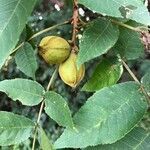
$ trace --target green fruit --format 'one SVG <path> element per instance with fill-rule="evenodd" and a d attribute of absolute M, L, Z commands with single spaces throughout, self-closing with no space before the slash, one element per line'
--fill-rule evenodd
<path fill-rule="evenodd" d="M 77 59 L 77 54 L 76 54 L 72 52 L 69 57 L 66 61 L 59 65 L 59 74 L 61 78 L 64 82 L 65 83 L 70 86 L 74 88 L 78 85 L 83 78 L 85 74 L 85 67 L 86 66 L 82 65 L 81 66 L 78 70 L 77 67 L 76 61 Z"/>
<path fill-rule="evenodd" d="M 39 45 L 39 53 L 48 64 L 59 64 L 63 62 L 69 57 L 70 51 L 70 46 L 68 42 L 64 39 L 60 37 L 56 36 L 46 36 L 48 37 L 44 37 L 41 41 Z"/>

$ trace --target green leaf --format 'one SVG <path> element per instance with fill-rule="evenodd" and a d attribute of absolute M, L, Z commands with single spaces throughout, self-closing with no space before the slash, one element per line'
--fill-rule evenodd
<path fill-rule="evenodd" d="M 91 4 L 91 0 L 79 0 L 79 4 L 80 3 L 84 5 L 90 9 L 97 12 L 98 13 L 104 14 L 105 16 L 105 14 L 109 16 L 118 17 L 123 17 L 121 13 L 121 10 L 119 8 L 123 7 L 124 8 L 129 5 L 132 5 L 137 6 L 135 5 L 140 4 L 135 0 L 110 0 L 112 1 L 106 0 L 108 1 L 104 0 L 96 0 L 92 3 Z"/>
<path fill-rule="evenodd" d="M 112 58 L 104 58 L 97 66 L 92 76 L 83 87 L 82 90 L 91 92 L 99 90 L 104 87 L 110 86 L 114 84 L 118 81 L 121 76 L 123 72 L 123 68 L 121 62 L 117 59 L 119 58 L 115 58 L 111 57 Z"/>
<path fill-rule="evenodd" d="M 0 91 L 5 92 L 11 99 L 15 101 L 18 100 L 24 105 L 33 106 L 38 104 L 42 101 L 44 90 L 44 88 L 39 84 L 38 83 L 31 80 L 25 79 L 14 79 L 10 80 L 4 80 L 0 82 Z"/>
<path fill-rule="evenodd" d="M 23 0 L 0 0 L 0 21 L 1 19 L 0 28 L 0 48 L 1 46 L 0 53 L 0 69 L 11 52 L 15 47 L 19 39 L 19 37 L 27 21 L 28 16 L 31 14 L 31 10 L 32 11 L 37 0 L 29 0 L 31 1 Z"/>
<path fill-rule="evenodd" d="M 83 34 L 83 36 L 81 40 L 79 45 L 80 49 L 78 57 L 78 66 L 79 66 L 85 62 L 86 62 L 90 60 L 107 52 L 110 48 L 114 46 L 114 45 L 117 41 L 119 36 L 119 31 L 117 26 L 113 25 L 110 21 L 102 19 L 98 19 L 90 23 L 89 24 L 87 28 L 86 28 Z"/>
<path fill-rule="evenodd" d="M 122 138 L 133 129 L 136 124 L 140 121 L 148 107 L 144 95 L 140 91 L 140 86 L 134 82 L 125 82 L 127 83 L 118 84 L 111 87 L 104 88 L 97 92 L 91 97 L 87 101 L 85 105 L 77 112 L 73 119 L 74 119 L 75 129 L 73 130 L 66 129 L 60 137 L 55 143 L 56 150 L 58 148 L 84 148 L 88 146 L 93 146 L 101 144 L 109 144 L 113 143 Z"/>
<path fill-rule="evenodd" d="M 63 97 L 62 97 L 58 94 L 54 92 L 47 92 L 45 95 L 45 110 L 48 115 L 60 125 L 66 127 L 73 128 L 73 123 L 71 115 L 71 113 L 68 106 L 66 101 L 65 101 Z"/>
<path fill-rule="evenodd" d="M 142 77 L 141 82 L 149 95 L 150 95 L 150 72 L 148 72 Z"/>
<path fill-rule="evenodd" d="M 110 0 L 112 1 L 106 0 L 95 0 L 92 4 L 91 0 L 79 0 L 79 3 L 83 4 L 85 6 L 93 11 L 94 11 L 101 14 L 114 17 L 124 18 L 131 19 L 138 22 L 146 25 L 150 25 L 150 18 L 149 13 L 146 7 L 143 3 L 142 1 L 138 0 Z"/>
<path fill-rule="evenodd" d="M 17 66 L 20 70 L 28 76 L 33 78 L 34 80 L 35 78 L 35 73 L 37 69 L 37 64 L 36 59 L 33 48 L 32 47 L 29 43 L 25 43 L 25 45 L 19 49 L 16 53 L 15 58 Z"/>
<path fill-rule="evenodd" d="M 54 150 L 53 146 L 51 142 L 47 136 L 44 130 L 41 128 L 40 131 L 40 139 L 41 139 L 40 143 L 42 150 Z"/>
<path fill-rule="evenodd" d="M 134 11 L 130 11 L 132 12 L 126 17 L 128 18 L 142 24 L 146 25 L 150 25 L 150 16 L 147 8 L 145 7 L 147 6 L 142 5 L 144 6 L 141 6 L 137 7 Z"/>
<path fill-rule="evenodd" d="M 103 145 L 96 146 L 94 147 L 90 147 L 83 150 L 149 150 L 150 148 L 150 133 L 146 132 L 144 129 L 140 128 L 135 128 L 122 139 L 113 144 Z"/>
<path fill-rule="evenodd" d="M 120 34 L 119 39 L 113 48 L 113 50 L 120 54 L 123 57 L 129 60 L 136 59 L 144 55 L 144 46 L 141 41 L 140 36 L 141 38 L 140 33 L 134 32 L 136 31 L 132 31 L 129 29 L 120 27 Z M 138 24 L 132 21 L 129 21 L 128 24 L 136 27 L 140 24 Z"/>
<path fill-rule="evenodd" d="M 3 146 L 12 145 L 20 143 L 26 140 L 30 137 L 31 133 L 34 128 L 35 124 L 30 120 L 29 119 L 22 116 L 17 115 L 9 112 L 0 111 L 0 145 Z"/>

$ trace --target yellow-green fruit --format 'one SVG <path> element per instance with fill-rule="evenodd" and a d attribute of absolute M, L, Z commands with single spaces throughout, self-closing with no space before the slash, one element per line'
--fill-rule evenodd
<path fill-rule="evenodd" d="M 60 63 L 59 70 L 59 74 L 61 78 L 64 82 L 65 83 L 70 86 L 74 88 L 78 85 L 83 78 L 85 73 L 85 67 L 84 65 L 80 65 L 82 66 L 78 69 L 80 70 L 77 70 L 77 63 L 76 65 L 77 56 L 76 54 L 72 52 L 67 60 L 61 64 Z"/>
<path fill-rule="evenodd" d="M 64 39 L 60 37 L 56 36 L 48 36 L 44 38 L 43 38 L 40 43 L 39 46 L 39 53 L 48 64 L 59 64 L 66 60 L 69 56 L 70 52 L 70 46 L 68 42 Z"/>

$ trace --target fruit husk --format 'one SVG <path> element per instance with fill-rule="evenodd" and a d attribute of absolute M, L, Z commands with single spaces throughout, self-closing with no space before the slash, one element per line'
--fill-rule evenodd
<path fill-rule="evenodd" d="M 66 60 L 69 56 L 70 52 L 70 46 L 68 42 L 64 39 L 60 37 L 56 36 L 48 36 L 44 38 L 43 38 L 40 43 L 38 49 L 39 47 L 39 53 L 48 64 L 59 64 Z"/>
<path fill-rule="evenodd" d="M 82 65 L 81 66 L 78 70 L 77 67 L 76 61 L 77 59 L 77 54 L 76 54 L 73 52 L 72 51 L 69 57 L 64 63 L 60 64 L 59 69 L 59 74 L 61 78 L 64 82 L 65 83 L 73 88 L 75 88 L 80 82 L 83 78 L 85 73 L 85 67 L 86 66 Z"/>

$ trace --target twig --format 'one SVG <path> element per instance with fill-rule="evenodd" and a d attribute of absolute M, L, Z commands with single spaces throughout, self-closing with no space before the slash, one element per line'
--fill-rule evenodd
<path fill-rule="evenodd" d="M 76 40 L 76 36 L 78 31 L 78 23 L 79 19 L 78 14 L 79 16 L 78 11 L 78 4 L 77 0 L 73 0 L 73 5 L 74 3 L 73 9 L 73 13 L 72 22 L 71 22 L 73 26 L 72 38 L 71 42 L 72 40 L 72 51 L 77 52 Z"/>
<path fill-rule="evenodd" d="M 15 48 L 10 54 L 10 55 L 14 55 L 12 54 L 14 53 L 20 48 L 24 45 L 25 42 L 23 42 Z"/>
<path fill-rule="evenodd" d="M 57 74 L 58 68 L 58 66 L 57 66 L 50 80 L 46 89 L 46 91 L 49 91 L 51 87 L 51 85 L 52 85 L 54 80 L 55 80 Z"/>
<path fill-rule="evenodd" d="M 44 102 L 45 104 L 44 98 L 44 96 L 42 100 L 42 101 L 38 115 L 38 118 L 35 126 L 34 133 L 33 141 L 32 146 L 32 150 L 36 149 L 35 148 L 36 137 L 37 135 L 39 122 L 40 122 L 41 115 L 44 108 Z M 46 91 L 49 91 L 56 77 L 58 69 L 58 67 L 57 67 L 52 75 L 51 79 L 50 80 L 46 89 Z"/>
<path fill-rule="evenodd" d="M 122 58 L 121 60 L 123 65 L 126 69 L 130 75 L 133 79 L 135 81 L 140 84 L 142 84 L 140 82 L 134 74 L 129 67 Z"/>
<path fill-rule="evenodd" d="M 150 29 L 149 27 L 143 26 L 138 26 L 137 28 L 143 31 L 147 31 L 147 33 Z"/>
<path fill-rule="evenodd" d="M 87 25 L 87 23 L 83 21 L 80 17 L 79 15 L 78 20 L 79 18 L 79 22 L 81 25 L 83 27 Z"/>
<path fill-rule="evenodd" d="M 37 37 L 42 34 L 54 29 L 58 27 L 69 23 L 71 21 L 64 21 L 66 22 L 60 23 L 45 29 L 36 33 L 30 37 L 27 41 L 30 41 L 36 37 Z M 23 42 L 15 48 L 10 54 L 11 55 L 13 55 L 19 48 L 23 46 L 25 42 Z"/>
<path fill-rule="evenodd" d="M 111 22 L 123 27 L 127 28 L 136 32 L 141 32 L 139 33 L 144 32 L 138 27 L 134 27 L 121 22 L 111 19 Z"/>
<path fill-rule="evenodd" d="M 43 99 L 41 104 L 39 112 L 37 121 L 35 126 L 34 133 L 33 141 L 32 146 L 32 150 L 36 149 L 35 148 L 35 145 L 37 133 L 38 129 L 37 131 L 38 127 L 38 126 L 42 112 L 42 111 L 44 107 L 44 99 Z"/>
<path fill-rule="evenodd" d="M 41 31 L 40 31 L 32 36 L 30 37 L 28 41 L 29 41 L 38 36 L 44 33 L 54 29 L 58 27 L 69 23 L 71 21 L 65 21 L 65 22 L 58 24 L 55 25 L 51 27 L 45 29 Z"/>
<path fill-rule="evenodd" d="M 142 92 L 145 96 L 148 103 L 150 106 L 150 97 L 145 89 L 141 83 L 134 74 L 129 67 L 122 58 L 121 61 L 123 65 L 126 69 L 135 82 L 137 82 L 140 86 Z"/>

